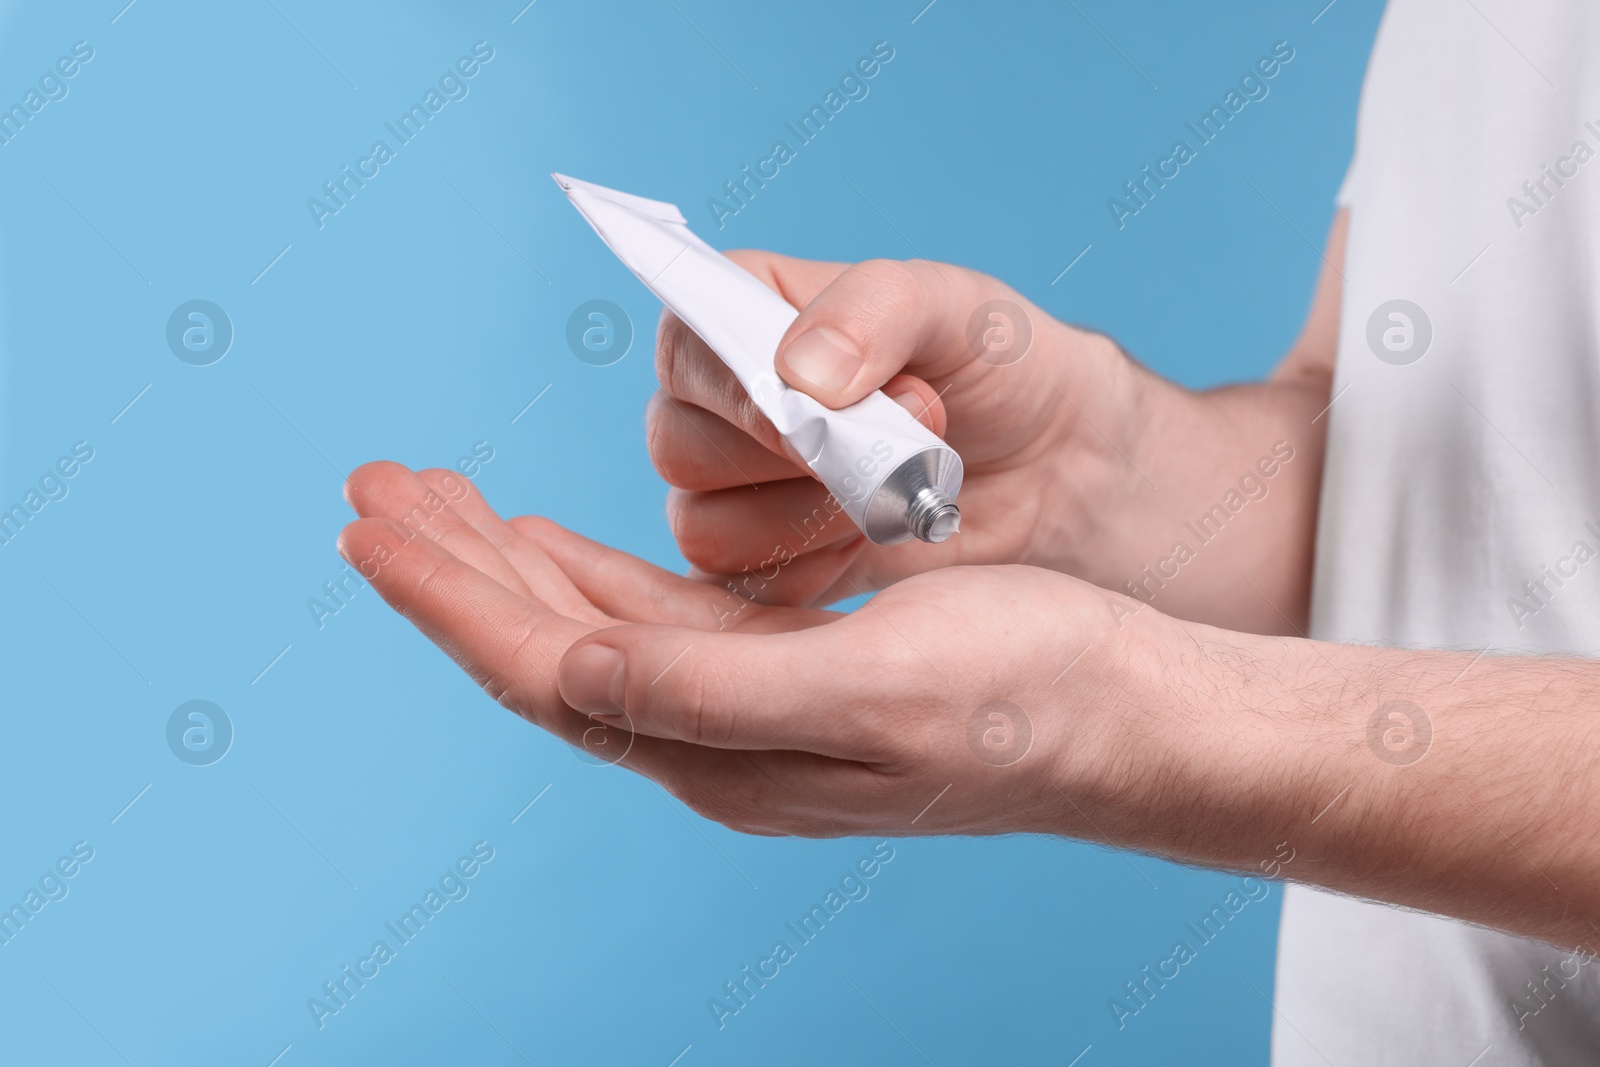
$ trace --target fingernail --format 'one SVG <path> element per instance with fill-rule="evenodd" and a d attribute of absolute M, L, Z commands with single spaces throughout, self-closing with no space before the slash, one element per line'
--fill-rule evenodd
<path fill-rule="evenodd" d="M 910 413 L 915 417 L 920 418 L 928 409 L 928 405 L 923 402 L 918 392 L 913 388 L 908 387 L 890 394 L 890 399 Z"/>
<path fill-rule="evenodd" d="M 562 673 L 568 681 L 563 687 L 564 694 L 569 703 L 579 711 L 592 715 L 618 714 L 624 711 L 624 658 L 616 649 L 600 645 L 585 645 L 573 651 L 566 659 Z"/>
<path fill-rule="evenodd" d="M 819 327 L 801 335 L 786 348 L 783 357 L 787 368 L 792 375 L 824 391 L 841 392 L 851 383 L 862 362 L 860 355 L 848 341 L 834 331 Z"/>

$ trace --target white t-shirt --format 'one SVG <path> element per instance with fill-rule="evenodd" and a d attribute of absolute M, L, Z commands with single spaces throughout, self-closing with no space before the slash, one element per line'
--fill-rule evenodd
<path fill-rule="evenodd" d="M 1594 0 L 1391 0 L 1363 87 L 1355 162 L 1340 198 L 1351 210 L 1339 344 L 1317 544 L 1311 634 L 1318 639 L 1421 647 L 1595 653 L 1600 645 L 1600 5 Z M 1279 945 L 1272 1061 L 1280 1067 L 1482 1067 L 1600 1063 L 1600 960 L 1444 919 L 1294 886 L 1286 891 Z M 1459 786 L 1493 821 L 1497 792 L 1463 781 Z M 1600 788 L 1599 782 L 1568 781 L 1569 790 Z"/>

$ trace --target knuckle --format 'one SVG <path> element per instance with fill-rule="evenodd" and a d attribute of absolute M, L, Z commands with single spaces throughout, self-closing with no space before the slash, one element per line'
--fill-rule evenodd
<path fill-rule="evenodd" d="M 645 432 L 647 451 L 655 470 L 670 485 L 681 488 L 692 488 L 696 486 L 699 466 L 694 457 L 694 442 L 685 437 L 682 422 L 687 416 L 677 406 L 675 402 L 658 392 L 652 399 L 647 409 Z"/>
<path fill-rule="evenodd" d="M 449 560 L 435 559 L 428 564 L 427 568 L 417 580 L 418 595 L 420 600 L 430 603 L 436 603 L 452 599 L 456 592 L 456 584 L 446 572 L 450 566 Z"/>
<path fill-rule="evenodd" d="M 521 716 L 522 712 L 518 701 L 516 700 L 509 682 L 492 673 L 485 674 L 480 683 L 482 689 L 488 697 L 504 708 Z"/>
<path fill-rule="evenodd" d="M 668 476 L 662 465 L 667 459 L 670 444 L 667 406 L 672 402 L 659 391 L 653 395 L 647 404 L 645 416 L 645 436 L 647 451 L 656 469 L 664 477 Z"/>
<path fill-rule="evenodd" d="M 883 358 L 903 342 L 907 325 L 918 321 L 927 313 L 925 266 L 919 263 L 885 259 L 875 259 L 858 263 L 847 270 L 835 284 L 828 300 L 826 313 L 836 326 L 859 345 L 867 359 Z"/>
<path fill-rule="evenodd" d="M 658 322 L 655 361 L 657 377 L 664 389 L 675 395 L 681 395 L 681 384 L 689 356 L 687 347 L 694 336 L 685 324 L 672 312 L 664 308 Z"/>
<path fill-rule="evenodd" d="M 697 558 L 690 553 L 691 543 L 694 539 L 693 534 L 691 513 L 694 509 L 695 496 L 692 492 L 673 487 L 668 490 L 665 501 L 665 511 L 668 527 L 677 543 L 680 551 L 690 563 L 696 566 L 702 565 Z"/>
<path fill-rule="evenodd" d="M 520 515 L 505 521 L 518 533 L 537 539 L 542 535 L 561 528 L 553 521 L 543 516 L 533 515 Z"/>
<path fill-rule="evenodd" d="M 551 635 L 546 620 L 531 621 L 521 634 L 517 636 L 502 669 L 504 677 L 499 680 L 505 692 L 520 691 L 530 688 L 537 692 L 541 684 L 534 681 L 530 687 L 529 680 L 538 676 L 529 674 L 529 667 L 537 671 L 540 665 L 548 661 Z"/>
<path fill-rule="evenodd" d="M 688 648 L 677 654 L 684 662 L 671 662 L 664 672 L 644 684 L 639 704 L 655 716 L 663 713 L 673 723 L 673 732 L 682 740 L 692 744 L 716 748 L 726 747 L 735 732 L 733 720 L 706 663 L 693 663 L 693 653 Z"/>
<path fill-rule="evenodd" d="M 769 421 L 738 381 L 715 354 L 677 317 L 664 310 L 658 329 L 656 355 L 656 374 L 662 390 L 669 400 L 683 401 L 715 414 L 762 441 L 776 443 L 777 436 Z"/>
<path fill-rule="evenodd" d="M 915 268 L 913 262 L 886 258 L 875 258 L 862 261 L 854 265 L 846 272 L 854 283 L 885 289 L 908 288 L 914 285 Z"/>
<path fill-rule="evenodd" d="M 879 259 L 865 261 L 852 268 L 850 290 L 861 294 L 859 305 L 863 313 L 874 314 L 884 319 L 912 314 L 920 310 L 923 298 L 922 271 L 917 264 L 896 260 Z"/>
<path fill-rule="evenodd" d="M 728 524 L 715 522 L 705 494 L 676 488 L 669 489 L 666 505 L 668 524 L 681 552 L 687 561 L 696 567 L 706 571 L 737 570 L 738 566 L 733 563 L 734 550 L 720 530 Z"/>
<path fill-rule="evenodd" d="M 720 674 L 711 666 L 703 662 L 692 665 L 687 674 L 686 692 L 682 698 L 693 702 L 688 712 L 688 724 L 696 744 L 725 749 L 733 742 L 738 732 L 737 719 L 739 712 L 731 701 Z"/>

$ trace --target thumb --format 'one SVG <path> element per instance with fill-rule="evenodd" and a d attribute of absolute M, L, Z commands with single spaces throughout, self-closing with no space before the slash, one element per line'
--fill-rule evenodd
<path fill-rule="evenodd" d="M 905 371 L 909 381 L 949 374 L 974 357 L 965 340 L 970 317 L 986 299 L 1014 293 L 991 278 L 959 268 L 922 261 L 871 260 L 846 268 L 805 307 L 780 342 L 776 356 L 777 371 L 788 384 L 834 409 L 857 402 Z"/>
<path fill-rule="evenodd" d="M 844 628 L 837 622 L 788 633 L 766 634 L 722 633 L 665 625 L 635 624 L 607 627 L 574 644 L 563 656 L 558 669 L 558 686 L 565 703 L 597 720 L 636 733 L 722 749 L 803 751 L 849 759 L 870 759 L 884 754 L 884 748 L 870 742 L 871 726 L 863 717 L 840 712 L 843 704 L 873 705 L 881 676 L 849 651 L 863 643 L 829 632 Z"/>

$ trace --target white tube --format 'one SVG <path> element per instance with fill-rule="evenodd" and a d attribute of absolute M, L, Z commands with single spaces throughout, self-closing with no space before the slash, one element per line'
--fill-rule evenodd
<path fill-rule="evenodd" d="M 964 470 L 958 454 L 880 390 L 845 408 L 833 410 L 783 382 L 774 370 L 777 345 L 799 313 L 771 289 L 695 236 L 676 207 L 556 174 L 554 179 L 611 250 L 724 361 L 772 424 L 872 542 L 887 545 L 915 538 L 939 543 L 958 531 L 960 515 L 955 503 Z"/>

